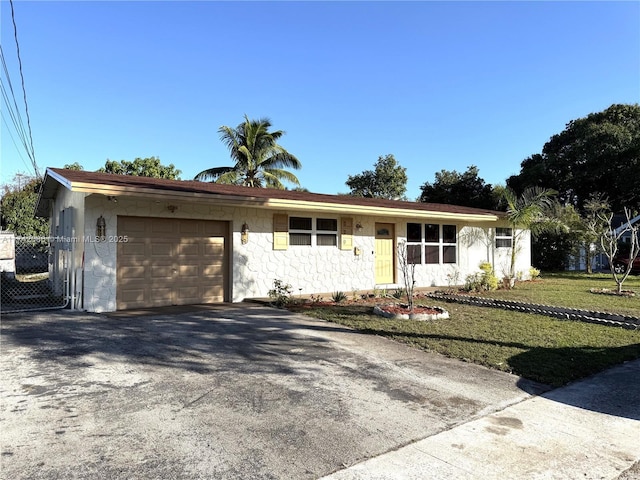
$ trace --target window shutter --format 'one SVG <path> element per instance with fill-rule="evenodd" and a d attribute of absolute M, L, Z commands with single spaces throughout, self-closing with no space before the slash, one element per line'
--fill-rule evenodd
<path fill-rule="evenodd" d="M 340 250 L 353 250 L 353 218 L 349 217 L 342 217 L 341 220 L 340 239 Z"/>
<path fill-rule="evenodd" d="M 273 214 L 273 250 L 287 250 L 289 245 L 288 222 L 289 224 L 288 215 L 284 214 Z"/>

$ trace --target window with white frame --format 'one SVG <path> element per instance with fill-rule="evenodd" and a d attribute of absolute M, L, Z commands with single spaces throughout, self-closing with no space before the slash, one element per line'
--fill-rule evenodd
<path fill-rule="evenodd" d="M 450 264 L 457 263 L 457 229 L 456 225 L 444 224 L 435 224 L 407 223 L 407 261 L 411 264 Z"/>
<path fill-rule="evenodd" d="M 337 246 L 337 240 L 338 224 L 337 219 L 325 218 L 316 218 L 316 241 L 318 246 Z"/>
<path fill-rule="evenodd" d="M 338 223 L 337 219 L 327 218 L 318 218 L 314 219 L 310 217 L 292 217 L 289 217 L 289 245 L 294 246 L 337 246 L 338 227 Z"/>
<path fill-rule="evenodd" d="M 310 246 L 312 238 L 312 219 L 308 217 L 289 217 L 289 245 L 294 246 Z"/>
<path fill-rule="evenodd" d="M 508 248 L 512 247 L 513 239 L 513 232 L 511 228 L 498 227 L 497 229 L 496 227 L 495 244 L 496 248 Z"/>

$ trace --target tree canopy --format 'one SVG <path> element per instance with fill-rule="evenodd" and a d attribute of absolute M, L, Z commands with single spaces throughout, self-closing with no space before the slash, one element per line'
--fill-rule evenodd
<path fill-rule="evenodd" d="M 176 180 L 181 178 L 179 176 L 181 172 L 172 163 L 167 166 L 161 164 L 159 158 L 155 157 L 147 158 L 136 158 L 132 161 L 122 160 L 118 162 L 117 161 L 107 160 L 104 167 L 99 169 L 99 172 L 123 175 L 127 175 L 149 177 Z M 76 169 L 83 169 L 77 162 L 75 164 L 65 165 L 65 168 Z"/>
<path fill-rule="evenodd" d="M 640 189 L 637 182 L 640 177 L 640 105 L 614 104 L 602 112 L 592 113 L 585 117 L 570 121 L 562 132 L 553 136 L 543 147 L 542 152 L 530 156 L 521 163 L 521 172 L 507 180 L 507 185 L 518 192 L 523 192 L 527 187 L 538 186 L 556 190 L 561 203 L 574 205 L 579 211 L 583 210 L 585 204 L 592 195 L 599 194 L 608 199 L 614 211 L 621 211 L 625 207 L 633 209 L 640 209 Z"/>
<path fill-rule="evenodd" d="M 41 237 L 49 235 L 49 226 L 48 219 L 36 218 L 34 215 L 42 180 L 35 177 L 29 177 L 27 178 L 15 178 L 13 184 L 4 186 L 0 203 L 0 216 L 2 229 L 13 232 L 18 236 Z"/>
<path fill-rule="evenodd" d="M 231 166 L 216 167 L 204 170 L 195 176 L 195 180 L 206 181 L 214 181 L 218 183 L 241 185 L 252 187 L 264 187 L 282 189 L 286 188 L 282 181 L 290 182 L 296 186 L 300 185 L 298 178 L 286 168 L 301 169 L 301 163 L 297 158 L 276 142 L 286 133 L 281 130 L 269 131 L 272 125 L 268 118 L 263 118 L 256 120 L 250 120 L 245 114 L 244 121 L 234 128 L 223 126 L 219 128 L 220 139 L 229 149 L 231 159 L 236 163 Z"/>
<path fill-rule="evenodd" d="M 406 168 L 400 166 L 392 154 L 389 154 L 384 156 L 380 156 L 374 166 L 374 170 L 367 170 L 361 173 L 353 176 L 349 175 L 346 184 L 351 190 L 350 194 L 356 196 L 372 198 L 397 199 L 405 198 L 407 179 Z"/>
<path fill-rule="evenodd" d="M 484 180 L 478 176 L 478 168 L 474 165 L 470 165 L 464 173 L 460 173 L 456 171 L 441 170 L 435 174 L 435 180 L 433 184 L 426 182 L 421 187 L 421 194 L 418 201 L 423 202 L 451 204 L 465 206 L 488 209 L 495 209 L 497 204 L 493 189 L 491 184 L 486 184 Z"/>

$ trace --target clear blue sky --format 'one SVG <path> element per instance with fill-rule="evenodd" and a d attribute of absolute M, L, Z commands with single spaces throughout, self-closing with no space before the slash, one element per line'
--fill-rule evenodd
<path fill-rule="evenodd" d="M 640 102 L 640 2 L 123 2 L 28 2 L 14 0 L 14 4 L 36 156 L 40 168 L 78 162 L 91 171 L 103 166 L 106 161 L 156 156 L 182 170 L 182 179 L 189 179 L 204 168 L 231 164 L 217 131 L 221 125 L 236 126 L 246 113 L 250 118 L 270 117 L 274 128 L 286 131 L 281 144 L 300 159 L 304 167 L 297 173 L 302 185 L 315 193 L 347 193 L 346 177 L 372 168 L 380 155 L 393 154 L 409 175 L 407 196 L 412 199 L 419 195 L 419 187 L 442 169 L 462 171 L 474 163 L 487 183 L 504 183 L 507 177 L 520 171 L 520 161 L 539 151 L 551 136 L 562 131 L 567 122 L 615 104 Z M 15 145 L 2 119 L 2 183 L 9 182 L 17 171 L 29 172 L 27 155 Z M 2 45 L 14 87 L 21 101 L 9 2 L 2 0 Z"/>

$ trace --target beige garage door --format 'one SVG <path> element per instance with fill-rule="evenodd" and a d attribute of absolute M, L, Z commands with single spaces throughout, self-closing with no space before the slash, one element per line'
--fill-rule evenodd
<path fill-rule="evenodd" d="M 117 244 L 117 280 L 116 297 L 118 309 L 124 309 L 157 306 L 221 302 L 225 300 L 227 263 L 225 246 L 228 233 L 228 223 L 215 221 L 138 217 L 118 216 L 118 236 L 128 240 Z"/>

